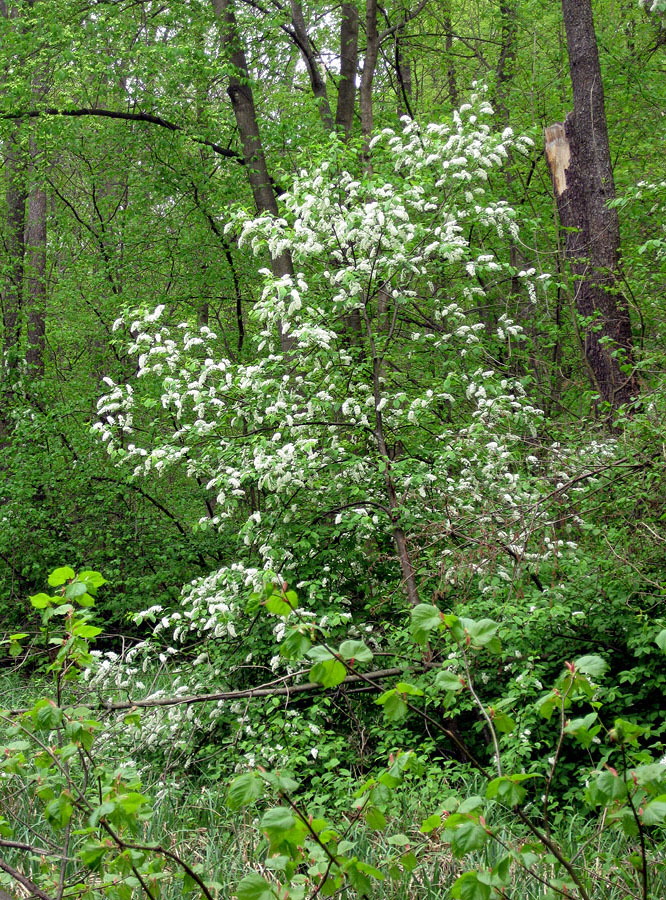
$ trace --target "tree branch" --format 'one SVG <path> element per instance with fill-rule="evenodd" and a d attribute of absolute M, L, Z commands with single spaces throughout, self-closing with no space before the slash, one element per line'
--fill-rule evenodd
<path fill-rule="evenodd" d="M 205 138 L 188 133 L 184 127 L 158 116 L 143 112 L 135 113 L 112 110 L 89 108 L 66 109 L 44 108 L 18 112 L 6 112 L 0 113 L 0 120 L 16 120 L 38 118 L 45 116 L 74 118 L 95 117 L 152 124 L 173 132 L 183 134 L 195 143 L 208 147 L 218 155 L 234 160 L 241 165 L 246 165 L 243 156 L 232 149 L 223 147 L 216 143 Z"/>
<path fill-rule="evenodd" d="M 113 703 L 101 703 L 100 708 L 110 711 L 116 711 L 137 708 L 148 708 L 163 707 L 223 700 L 230 700 L 255 697 L 288 696 L 295 694 L 315 691 L 324 689 L 321 684 L 308 682 L 301 684 L 279 687 L 259 687 L 242 690 L 180 696 L 133 701 L 121 701 Z M 364 681 L 368 678 L 378 678 L 402 675 L 405 670 L 401 666 L 387 669 L 379 670 L 363 675 L 349 675 L 335 688 L 348 684 Z"/>

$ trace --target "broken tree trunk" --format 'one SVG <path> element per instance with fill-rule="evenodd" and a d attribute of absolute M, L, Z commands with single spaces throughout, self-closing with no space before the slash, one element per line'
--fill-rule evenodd
<path fill-rule="evenodd" d="M 640 391 L 633 369 L 633 346 L 628 305 L 618 285 L 620 249 L 620 235 L 617 211 L 608 204 L 614 197 L 614 186 L 605 112 L 603 87 L 590 0 L 562 0 L 574 104 L 574 111 L 568 115 L 564 124 L 556 123 L 545 130 L 545 150 L 562 227 L 567 228 L 566 251 L 575 281 L 574 291 L 576 311 L 584 318 L 584 353 L 602 399 L 614 409 L 635 399 Z"/>

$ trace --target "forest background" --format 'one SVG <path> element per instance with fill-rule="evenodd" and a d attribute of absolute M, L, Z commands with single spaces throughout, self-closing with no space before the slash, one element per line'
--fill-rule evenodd
<path fill-rule="evenodd" d="M 666 5 L 660 0 L 424 0 L 414 4 L 228 0 L 1 0 L 0 5 L 0 135 L 4 187 L 0 203 L 1 397 L 0 414 L 0 599 L 3 664 L 0 722 L 0 880 L 10 892 L 44 899 L 202 895 L 261 900 L 323 896 L 625 898 L 663 896 L 666 810 L 665 690 L 664 315 L 666 177 L 664 173 Z"/>

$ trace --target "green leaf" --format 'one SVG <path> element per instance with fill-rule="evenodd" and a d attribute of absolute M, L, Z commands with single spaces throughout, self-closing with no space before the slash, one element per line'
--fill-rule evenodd
<path fill-rule="evenodd" d="M 401 681 L 396 684 L 395 688 L 396 692 L 404 696 L 423 696 L 424 692 L 419 688 L 409 683 L 403 682 Z"/>
<path fill-rule="evenodd" d="M 53 602 L 53 598 L 48 595 L 44 593 L 40 593 L 29 597 L 32 606 L 37 609 L 45 609 Z"/>
<path fill-rule="evenodd" d="M 316 645 L 306 652 L 307 657 L 318 662 L 330 660 L 336 658 L 334 654 L 327 648 L 320 645 Z"/>
<path fill-rule="evenodd" d="M 415 641 L 420 644 L 424 644 L 427 642 L 429 633 L 441 625 L 442 621 L 440 610 L 435 606 L 428 604 L 419 604 L 412 610 L 411 617 L 411 630 Z"/>
<path fill-rule="evenodd" d="M 608 664 L 600 657 L 596 655 L 587 655 L 577 659 L 574 663 L 575 671 L 589 676 L 593 678 L 600 678 L 608 668 Z"/>
<path fill-rule="evenodd" d="M 96 843 L 92 844 L 88 844 L 77 854 L 84 864 L 93 871 L 100 869 L 103 860 L 109 848 L 103 844 Z"/>
<path fill-rule="evenodd" d="M 472 795 L 465 798 L 458 806 L 458 812 L 466 814 L 474 812 L 483 806 L 483 798 L 478 795 Z"/>
<path fill-rule="evenodd" d="M 662 823 L 666 818 L 666 793 L 659 796 L 647 804 L 643 810 L 642 821 L 644 825 L 653 825 Z"/>
<path fill-rule="evenodd" d="M 655 642 L 660 649 L 666 654 L 666 629 L 664 629 L 655 637 Z"/>
<path fill-rule="evenodd" d="M 373 830 L 377 831 L 381 831 L 385 828 L 387 823 L 384 814 L 377 807 L 370 806 L 365 809 L 365 816 L 368 827 Z"/>
<path fill-rule="evenodd" d="M 293 628 L 285 637 L 280 645 L 280 655 L 287 659 L 301 659 L 311 647 L 311 642 L 307 635 L 301 632 L 298 628 Z"/>
<path fill-rule="evenodd" d="M 385 692 L 376 699 L 375 703 L 384 707 L 384 714 L 387 720 L 395 722 L 400 721 L 407 713 L 408 707 L 402 698 L 396 693 L 395 688 Z"/>
<path fill-rule="evenodd" d="M 461 824 L 456 828 L 448 839 L 450 841 L 452 852 L 456 857 L 460 858 L 473 851 L 481 849 L 485 844 L 488 837 L 485 828 L 470 821 Z"/>
<path fill-rule="evenodd" d="M 632 771 L 632 775 L 636 776 L 636 780 L 639 785 L 651 785 L 659 788 L 662 784 L 666 784 L 666 765 L 659 763 L 653 763 L 635 767 Z"/>
<path fill-rule="evenodd" d="M 591 745 L 594 737 L 598 734 L 601 729 L 599 725 L 593 726 L 597 718 L 597 712 L 592 712 L 582 718 L 576 718 L 567 723 L 564 730 L 565 733 L 574 736 L 586 750 Z"/>
<path fill-rule="evenodd" d="M 480 881 L 477 872 L 470 871 L 465 873 L 456 880 L 451 889 L 451 897 L 455 900 L 489 900 L 492 890 L 490 886 Z"/>
<path fill-rule="evenodd" d="M 45 810 L 45 814 L 47 821 L 56 826 L 61 827 L 65 826 L 69 821 L 73 813 L 73 808 L 71 803 L 67 797 L 61 795 L 46 806 Z"/>
<path fill-rule="evenodd" d="M 275 592 L 268 597 L 265 601 L 265 606 L 268 611 L 274 614 L 285 618 L 289 616 L 292 611 L 298 607 L 298 601 L 297 594 L 293 591 L 288 591 L 282 594 Z"/>
<path fill-rule="evenodd" d="M 563 698 L 554 692 L 550 692 L 550 693 L 538 701 L 538 709 L 540 714 L 548 721 L 550 720 L 555 710 L 560 708 L 563 702 Z M 565 698 L 564 702 L 566 707 L 568 705 Z"/>
<path fill-rule="evenodd" d="M 236 892 L 238 900 L 276 900 L 276 894 L 270 885 L 262 876 L 257 873 L 252 872 L 245 876 L 239 883 Z"/>
<path fill-rule="evenodd" d="M 372 893 L 372 884 L 364 873 L 362 873 L 354 863 L 347 870 L 347 876 L 351 886 L 358 895 L 362 897 L 369 897 Z"/>
<path fill-rule="evenodd" d="M 309 675 L 311 681 L 320 684 L 325 687 L 334 687 L 341 683 L 345 679 L 347 672 L 344 665 L 338 659 L 330 659 L 315 664 L 310 670 Z"/>
<path fill-rule="evenodd" d="M 109 582 L 98 572 L 87 570 L 79 573 L 78 576 L 78 580 L 86 584 L 88 589 L 91 593 L 95 592 L 97 588 Z"/>
<path fill-rule="evenodd" d="M 410 850 L 401 856 L 400 859 L 401 864 L 404 870 L 409 873 L 413 872 L 419 862 L 414 852 Z"/>
<path fill-rule="evenodd" d="M 368 648 L 364 642 L 356 640 L 346 640 L 340 645 L 339 650 L 340 656 L 347 660 L 354 660 L 360 662 L 371 662 L 373 658 L 372 651 Z"/>
<path fill-rule="evenodd" d="M 495 711 L 491 717 L 494 728 L 499 732 L 507 734 L 511 733 L 515 730 L 516 726 L 515 720 L 503 712 L 499 712 Z"/>
<path fill-rule="evenodd" d="M 66 604 L 62 604 L 53 609 L 53 616 L 66 616 L 73 612 L 74 608 L 71 604 L 67 603 Z"/>
<path fill-rule="evenodd" d="M 440 827 L 442 823 L 442 817 L 438 814 L 434 814 L 425 819 L 422 823 L 419 829 L 421 833 L 427 834 Z"/>
<path fill-rule="evenodd" d="M 72 630 L 76 636 L 87 639 L 95 637 L 101 633 L 103 629 L 95 626 L 81 623 L 77 623 Z"/>
<path fill-rule="evenodd" d="M 76 581 L 67 585 L 65 589 L 65 597 L 68 599 L 74 599 L 87 593 L 87 587 L 83 582 Z"/>
<path fill-rule="evenodd" d="M 75 578 L 75 572 L 71 567 L 67 566 L 55 569 L 48 577 L 48 584 L 52 587 L 58 587 Z"/>
<path fill-rule="evenodd" d="M 526 796 L 526 790 L 518 783 L 508 776 L 504 776 L 492 780 L 488 785 L 486 792 L 486 799 L 492 799 L 496 798 L 501 802 L 508 806 L 513 807 L 520 805 Z"/>
<path fill-rule="evenodd" d="M 388 837 L 387 842 L 389 845 L 402 847 L 410 845 L 410 838 L 403 833 L 399 833 Z"/>
<path fill-rule="evenodd" d="M 92 813 L 89 818 L 89 822 L 91 826 L 96 827 L 101 819 L 106 817 L 114 812 L 116 808 L 115 802 L 111 801 L 106 801 L 99 805 Z"/>
<path fill-rule="evenodd" d="M 599 774 L 594 783 L 596 788 L 606 799 L 611 800 L 623 799 L 627 794 L 627 788 L 625 782 L 617 775 L 607 771 Z"/>
<path fill-rule="evenodd" d="M 45 700 L 37 703 L 33 712 L 33 717 L 37 730 L 43 730 L 50 731 L 60 726 L 62 722 L 62 710 L 49 701 Z"/>
<path fill-rule="evenodd" d="M 508 883 L 511 878 L 511 871 L 512 855 L 508 854 L 499 861 L 493 868 L 493 874 L 498 882 L 502 885 Z"/>
<path fill-rule="evenodd" d="M 148 802 L 148 798 L 145 796 L 137 792 L 130 792 L 117 796 L 116 800 L 117 804 L 126 814 L 131 815 L 137 811 Z"/>
<path fill-rule="evenodd" d="M 385 880 L 385 875 L 381 870 L 367 863 L 356 861 L 356 868 L 360 871 L 380 881 Z"/>
<path fill-rule="evenodd" d="M 263 791 L 263 785 L 261 781 L 255 774 L 250 773 L 246 773 L 237 777 L 229 786 L 227 794 L 227 804 L 231 810 L 237 810 L 257 800 L 261 795 Z"/>
<path fill-rule="evenodd" d="M 448 670 L 440 670 L 435 677 L 435 686 L 450 693 L 457 693 L 463 690 L 464 685 L 460 677 L 456 674 Z"/>
<path fill-rule="evenodd" d="M 294 827 L 295 821 L 292 811 L 287 807 L 275 807 L 267 811 L 261 819 L 261 828 L 273 835 L 278 835 L 283 834 L 289 831 Z"/>
<path fill-rule="evenodd" d="M 275 785 L 279 791 L 290 794 L 295 792 L 300 787 L 299 782 L 286 773 L 277 774 Z"/>
<path fill-rule="evenodd" d="M 477 648 L 485 648 L 494 653 L 499 653 L 501 650 L 501 645 L 499 640 L 496 635 L 499 625 L 490 619 L 482 619 L 477 621 L 469 619 L 461 619 L 461 622 L 464 626 L 466 633 L 469 637 L 472 647 Z"/>
<path fill-rule="evenodd" d="M 609 737 L 615 742 L 621 745 L 626 744 L 637 745 L 639 737 L 645 733 L 646 729 L 641 726 L 623 719 L 615 719 L 613 728 L 609 731 Z"/>

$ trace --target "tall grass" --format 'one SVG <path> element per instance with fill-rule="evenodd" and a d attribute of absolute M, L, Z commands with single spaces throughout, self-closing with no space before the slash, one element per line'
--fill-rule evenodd
<path fill-rule="evenodd" d="M 267 847 L 259 825 L 261 811 L 252 807 L 243 814 L 231 813 L 226 804 L 226 784 L 198 782 L 166 772 L 160 773 L 146 766 L 146 786 L 153 800 L 153 815 L 143 823 L 140 839 L 170 849 L 192 865 L 199 866 L 204 879 L 215 882 L 219 900 L 234 897 L 238 882 L 250 871 L 259 871 L 271 880 L 271 871 L 266 865 Z M 493 867 L 503 851 L 494 841 L 464 862 L 454 859 L 442 831 L 424 835 L 419 832 L 420 822 L 438 808 L 444 785 L 441 776 L 411 780 L 407 788 L 398 792 L 385 830 L 372 832 L 342 815 L 340 829 L 355 844 L 353 852 L 358 858 L 381 868 L 391 854 L 398 860 L 405 849 L 390 843 L 391 835 L 404 834 L 419 860 L 414 870 L 375 884 L 372 897 L 383 900 L 442 900 L 459 874 L 470 866 Z M 569 858 L 575 861 L 589 886 L 590 900 L 641 900 L 640 880 L 630 857 L 638 851 L 637 841 L 628 840 L 619 829 L 599 830 L 594 820 L 579 810 L 557 818 L 551 835 Z M 6 775 L 0 778 L 0 813 L 13 825 L 13 840 L 33 845 L 58 847 L 63 831 L 54 830 L 45 822 L 26 782 Z M 512 881 L 506 895 L 511 900 L 541 900 L 549 896 L 547 883 L 563 875 L 553 858 L 546 857 L 535 865 L 533 878 L 518 863 L 512 866 Z M 666 844 L 663 830 L 647 836 L 650 863 L 650 900 L 666 897 Z M 0 709 L 22 708 L 39 693 L 34 683 L 9 674 L 0 678 Z M 9 847 L 0 854 L 13 866 L 36 878 L 40 867 L 40 857 Z M 515 824 L 511 812 L 497 807 L 491 824 L 501 840 L 516 846 Z M 163 882 L 160 900 L 175 900 L 183 895 L 178 879 Z M 472 773 L 464 779 L 464 794 L 473 795 L 483 787 Z M 0 882 L 17 896 L 21 893 L 8 876 L 0 876 Z M 91 888 L 100 883 L 98 873 L 82 873 Z M 518 838 L 518 844 L 532 840 L 527 832 Z M 7 725 L 0 722 L 0 744 Z M 44 695 L 48 695 L 50 684 L 44 683 Z M 352 810 L 353 798 L 349 795 L 348 809 Z"/>

